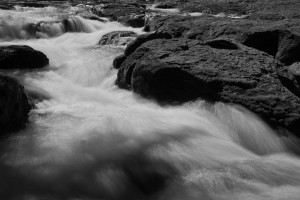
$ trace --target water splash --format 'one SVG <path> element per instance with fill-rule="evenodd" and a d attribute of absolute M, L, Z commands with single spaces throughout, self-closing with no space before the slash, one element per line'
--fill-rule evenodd
<path fill-rule="evenodd" d="M 90 33 L 65 33 L 54 38 L 48 38 L 24 40 L 11 40 L 0 44 L 26 44 L 46 54 L 50 60 L 49 67 L 40 71 L 26 72 L 21 75 L 26 89 L 44 97 L 31 112 L 30 122 L 25 130 L 0 143 L 0 199 L 14 199 L 18 200 L 37 199 L 55 200 L 60 199 L 81 199 L 85 200 L 96 199 L 183 199 L 192 200 L 201 198 L 205 200 L 216 199 L 298 199 L 300 183 L 300 159 L 289 152 L 285 142 L 255 115 L 244 109 L 220 103 L 210 104 L 200 100 L 175 107 L 161 107 L 128 91 L 118 89 L 114 84 L 117 71 L 112 68 L 112 59 L 123 51 L 122 47 L 102 46 L 97 45 L 102 35 L 111 31 L 122 30 L 129 30 L 141 33 L 140 29 L 126 28 L 117 23 L 92 22 L 86 19 L 84 26 L 94 25 Z M 31 11 L 25 10 L 22 15 L 31 17 Z M 34 12 L 41 12 L 37 8 Z"/>

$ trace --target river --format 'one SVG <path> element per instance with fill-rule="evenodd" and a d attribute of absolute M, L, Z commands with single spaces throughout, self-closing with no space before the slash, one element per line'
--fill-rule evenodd
<path fill-rule="evenodd" d="M 141 34 L 143 30 L 125 27 L 116 22 L 93 21 L 69 14 L 80 8 L 72 7 L 57 8 L 53 7 L 37 8 L 25 8 L 19 7 L 13 11 L 0 10 L 0 29 L 1 45 L 28 45 L 44 53 L 50 60 L 50 65 L 40 70 L 12 71 L 25 86 L 28 93 L 33 93 L 41 98 L 30 113 L 30 118 L 26 129 L 1 142 L 0 149 L 0 198 L 7 200 L 85 200 L 104 199 L 123 200 L 127 199 L 188 200 L 248 200 L 259 199 L 298 200 L 300 196 L 300 158 L 290 151 L 293 139 L 286 140 L 279 137 L 257 116 L 238 106 L 231 106 L 221 103 L 211 104 L 201 100 L 190 102 L 180 106 L 161 106 L 150 100 L 145 99 L 129 91 L 119 89 L 114 83 L 118 71 L 112 68 L 112 60 L 124 51 L 124 46 L 98 46 L 101 36 L 111 31 L 128 30 Z M 41 22 L 39 32 L 33 33 L 28 31 L 29 24 Z M 71 25 L 68 32 L 61 21 L 65 16 Z"/>

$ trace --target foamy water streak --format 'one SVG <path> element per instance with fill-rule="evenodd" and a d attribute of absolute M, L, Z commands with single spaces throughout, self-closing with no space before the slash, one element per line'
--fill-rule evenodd
<path fill-rule="evenodd" d="M 79 8 L 73 7 L 66 9 L 50 7 L 40 8 L 27 8 L 17 7 L 17 10 L 0 10 L 0 39 L 4 40 L 19 39 L 42 38 L 47 38 L 52 37 L 59 36 L 67 32 L 81 32 L 90 33 L 99 30 L 103 25 L 91 20 L 85 19 L 79 16 L 75 15 Z"/>
<path fill-rule="evenodd" d="M 118 89 L 114 84 L 116 77 L 116 70 L 112 69 L 112 59 L 123 52 L 122 48 L 105 46 L 101 47 L 97 44 L 102 35 L 108 32 L 118 30 L 132 30 L 140 34 L 141 30 L 123 27 L 116 23 L 104 23 L 86 20 L 83 25 L 97 27 L 89 33 L 66 33 L 56 38 L 25 40 L 13 40 L 1 43 L 2 45 L 13 44 L 26 44 L 45 53 L 50 58 L 50 66 L 42 70 L 23 73 L 22 79 L 28 92 L 37 94 L 44 98 L 31 113 L 30 122 L 25 130 L 2 142 L 0 162 L 0 199 L 14 199 L 18 200 L 37 199 L 55 200 L 60 199 L 171 199 L 175 200 L 214 199 L 298 199 L 300 195 L 300 159 L 287 151 L 288 146 L 265 124 L 253 114 L 238 107 L 234 107 L 219 103 L 212 105 L 200 100 L 175 107 L 161 107 L 152 102 L 134 95 L 130 92 Z M 24 11 L 23 16 L 31 16 L 29 11 Z"/>

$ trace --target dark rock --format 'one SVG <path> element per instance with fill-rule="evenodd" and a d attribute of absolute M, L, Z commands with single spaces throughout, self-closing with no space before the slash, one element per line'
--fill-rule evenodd
<path fill-rule="evenodd" d="M 3 134 L 10 132 L 17 131 L 24 127 L 26 122 L 28 118 L 28 114 L 31 108 L 28 102 L 28 100 L 23 87 L 17 80 L 11 77 L 7 76 L 3 74 L 0 74 L 0 133 Z"/>
<path fill-rule="evenodd" d="M 246 45 L 257 49 L 265 52 L 275 57 L 280 61 L 286 65 L 290 65 L 295 62 L 300 61 L 300 35 L 291 32 L 288 30 L 279 29 L 275 30 L 271 30 L 259 32 L 248 33 L 246 39 L 242 43 Z"/>
<path fill-rule="evenodd" d="M 123 3 L 106 3 L 106 4 L 95 6 L 92 10 L 93 13 L 101 17 L 107 17 L 113 20 L 117 21 L 119 18 L 120 17 L 130 16 L 134 16 L 142 14 L 145 14 L 145 9 L 137 4 Z"/>
<path fill-rule="evenodd" d="M 47 57 L 42 52 L 35 50 L 32 48 L 28 46 L 11 45 L 9 46 L 1 46 L 0 49 L 0 69 L 32 69 L 44 67 L 44 66 L 49 64 L 49 61 Z"/>
<path fill-rule="evenodd" d="M 241 19 L 219 18 L 206 16 L 202 17 L 167 16 L 166 16 L 155 16 L 147 25 L 148 31 L 159 31 L 164 33 L 168 33 L 174 37 L 182 37 L 192 39 L 197 39 L 202 41 L 209 40 L 221 37 L 235 40 L 245 45 L 265 52 L 275 57 L 280 61 L 287 65 L 291 65 L 292 63 L 300 61 L 300 20 L 267 21 L 261 21 L 245 19 Z"/>
<path fill-rule="evenodd" d="M 0 5 L 0 9 L 5 10 L 12 10 L 15 8 L 13 6 L 7 5 Z"/>
<path fill-rule="evenodd" d="M 210 47 L 220 49 L 237 50 L 239 49 L 238 45 L 231 41 L 223 39 L 213 39 L 215 40 L 210 40 L 205 42 L 205 44 L 209 45 Z"/>
<path fill-rule="evenodd" d="M 126 58 L 126 55 L 124 54 L 121 55 L 115 58 L 113 62 L 113 66 L 115 69 L 119 69 L 121 65 Z"/>
<path fill-rule="evenodd" d="M 296 95 L 299 97 L 300 97 L 300 63 L 294 63 L 294 64 L 290 66 L 278 65 L 277 68 L 277 72 L 280 79 L 283 85 Z"/>
<path fill-rule="evenodd" d="M 244 45 L 263 51 L 275 57 L 278 51 L 280 36 L 280 31 L 278 30 L 271 30 L 269 31 L 256 32 L 248 33 L 243 42 Z"/>
<path fill-rule="evenodd" d="M 129 55 L 136 50 L 139 46 L 148 41 L 156 39 L 169 39 L 173 37 L 168 33 L 159 32 L 155 32 L 153 33 L 145 34 L 141 35 L 134 40 L 133 42 L 129 44 L 125 50 L 125 55 Z"/>
<path fill-rule="evenodd" d="M 137 15 L 135 16 L 126 16 L 120 17 L 118 18 L 118 22 L 122 23 L 122 24 L 136 28 L 143 27 L 145 26 L 145 15 Z"/>
<path fill-rule="evenodd" d="M 296 0 L 263 0 L 265 1 L 257 0 L 246 0 L 214 1 L 203 1 L 199 2 L 199 0 L 164 0 L 162 4 L 170 4 L 184 12 L 204 12 L 214 14 L 222 13 L 229 14 L 240 14 L 238 15 L 246 14 L 250 14 L 251 18 L 259 20 L 270 20 L 293 19 L 299 19 L 300 1 Z"/>
<path fill-rule="evenodd" d="M 126 45 L 132 41 L 133 41 L 136 36 L 137 38 L 137 34 L 131 31 L 114 31 L 112 32 L 111 32 L 102 36 L 101 40 L 99 41 L 99 45 Z"/>
<path fill-rule="evenodd" d="M 278 51 L 276 55 L 276 58 L 286 65 L 290 65 L 295 62 L 299 62 L 300 60 L 300 34 L 293 33 L 287 30 L 286 31 L 282 31 L 279 42 Z"/>
<path fill-rule="evenodd" d="M 275 69 L 281 65 L 281 64 L 268 55 L 262 52 L 231 41 L 220 40 L 212 41 L 206 43 L 198 40 L 182 39 L 156 39 L 144 43 L 135 49 L 131 54 L 127 54 L 127 58 L 121 64 L 116 82 L 119 87 L 129 89 L 146 97 L 153 98 L 163 103 L 179 103 L 199 98 L 205 99 L 212 102 L 219 101 L 241 105 L 256 113 L 271 124 L 281 126 L 299 135 L 300 127 L 300 99 L 283 86 L 279 80 Z"/>
<path fill-rule="evenodd" d="M 158 4 L 154 7 L 156 8 L 165 9 L 170 9 L 178 7 L 177 6 L 175 2 L 162 2 Z"/>

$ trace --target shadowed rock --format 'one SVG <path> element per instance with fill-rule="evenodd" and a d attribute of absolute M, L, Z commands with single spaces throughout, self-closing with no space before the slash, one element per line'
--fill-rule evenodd
<path fill-rule="evenodd" d="M 11 45 L 9 46 L 1 46 L 0 49 L 0 69 L 32 69 L 41 68 L 49 64 L 49 61 L 47 57 L 43 53 L 25 45 L 24 46 L 18 45 Z"/>
<path fill-rule="evenodd" d="M 148 41 L 161 38 L 162 39 L 171 39 L 171 35 L 167 33 L 155 32 L 153 33 L 145 34 L 141 35 L 134 40 L 133 42 L 129 44 L 125 50 L 125 55 L 129 55 L 136 50 L 139 46 Z"/>
<path fill-rule="evenodd" d="M 23 87 L 17 80 L 4 74 L 0 74 L 0 134 L 2 134 L 10 132 L 17 131 L 24 127 L 26 122 L 28 118 L 28 114 L 31 108 L 28 102 L 28 100 Z"/>
<path fill-rule="evenodd" d="M 277 72 L 280 79 L 283 85 L 296 95 L 299 97 L 300 97 L 300 63 L 294 63 L 294 64 L 290 66 L 278 65 L 277 68 Z"/>
<path fill-rule="evenodd" d="M 92 10 L 94 14 L 95 14 L 101 17 L 107 17 L 113 20 L 117 21 L 120 19 L 121 21 L 121 17 L 128 17 L 125 19 L 132 19 L 135 17 L 133 16 L 138 16 L 142 14 L 145 14 L 145 8 L 142 6 L 138 4 L 132 3 L 104 3 L 106 4 L 102 4 L 94 6 Z M 121 22 L 126 24 L 126 20 L 125 22 L 124 18 Z"/>
<path fill-rule="evenodd" d="M 222 37 L 223 38 L 229 38 L 237 41 L 245 45 L 265 52 L 273 56 L 286 65 L 291 65 L 292 63 L 300 61 L 300 34 L 299 30 L 300 24 L 299 20 L 264 21 L 244 19 L 217 18 L 208 16 L 202 17 L 169 16 L 168 16 L 158 16 L 150 20 L 146 26 L 149 31 L 157 31 L 170 34 L 173 38 L 184 37 L 182 38 L 197 39 L 203 41 L 209 40 Z"/>
<path fill-rule="evenodd" d="M 118 22 L 119 22 L 127 26 L 130 26 L 135 28 L 144 27 L 145 25 L 145 15 L 142 14 L 142 15 L 125 16 L 123 16 L 118 18 Z"/>
<path fill-rule="evenodd" d="M 119 69 L 122 63 L 126 58 L 126 55 L 124 54 L 121 55 L 115 58 L 113 62 L 113 66 L 115 69 Z"/>

